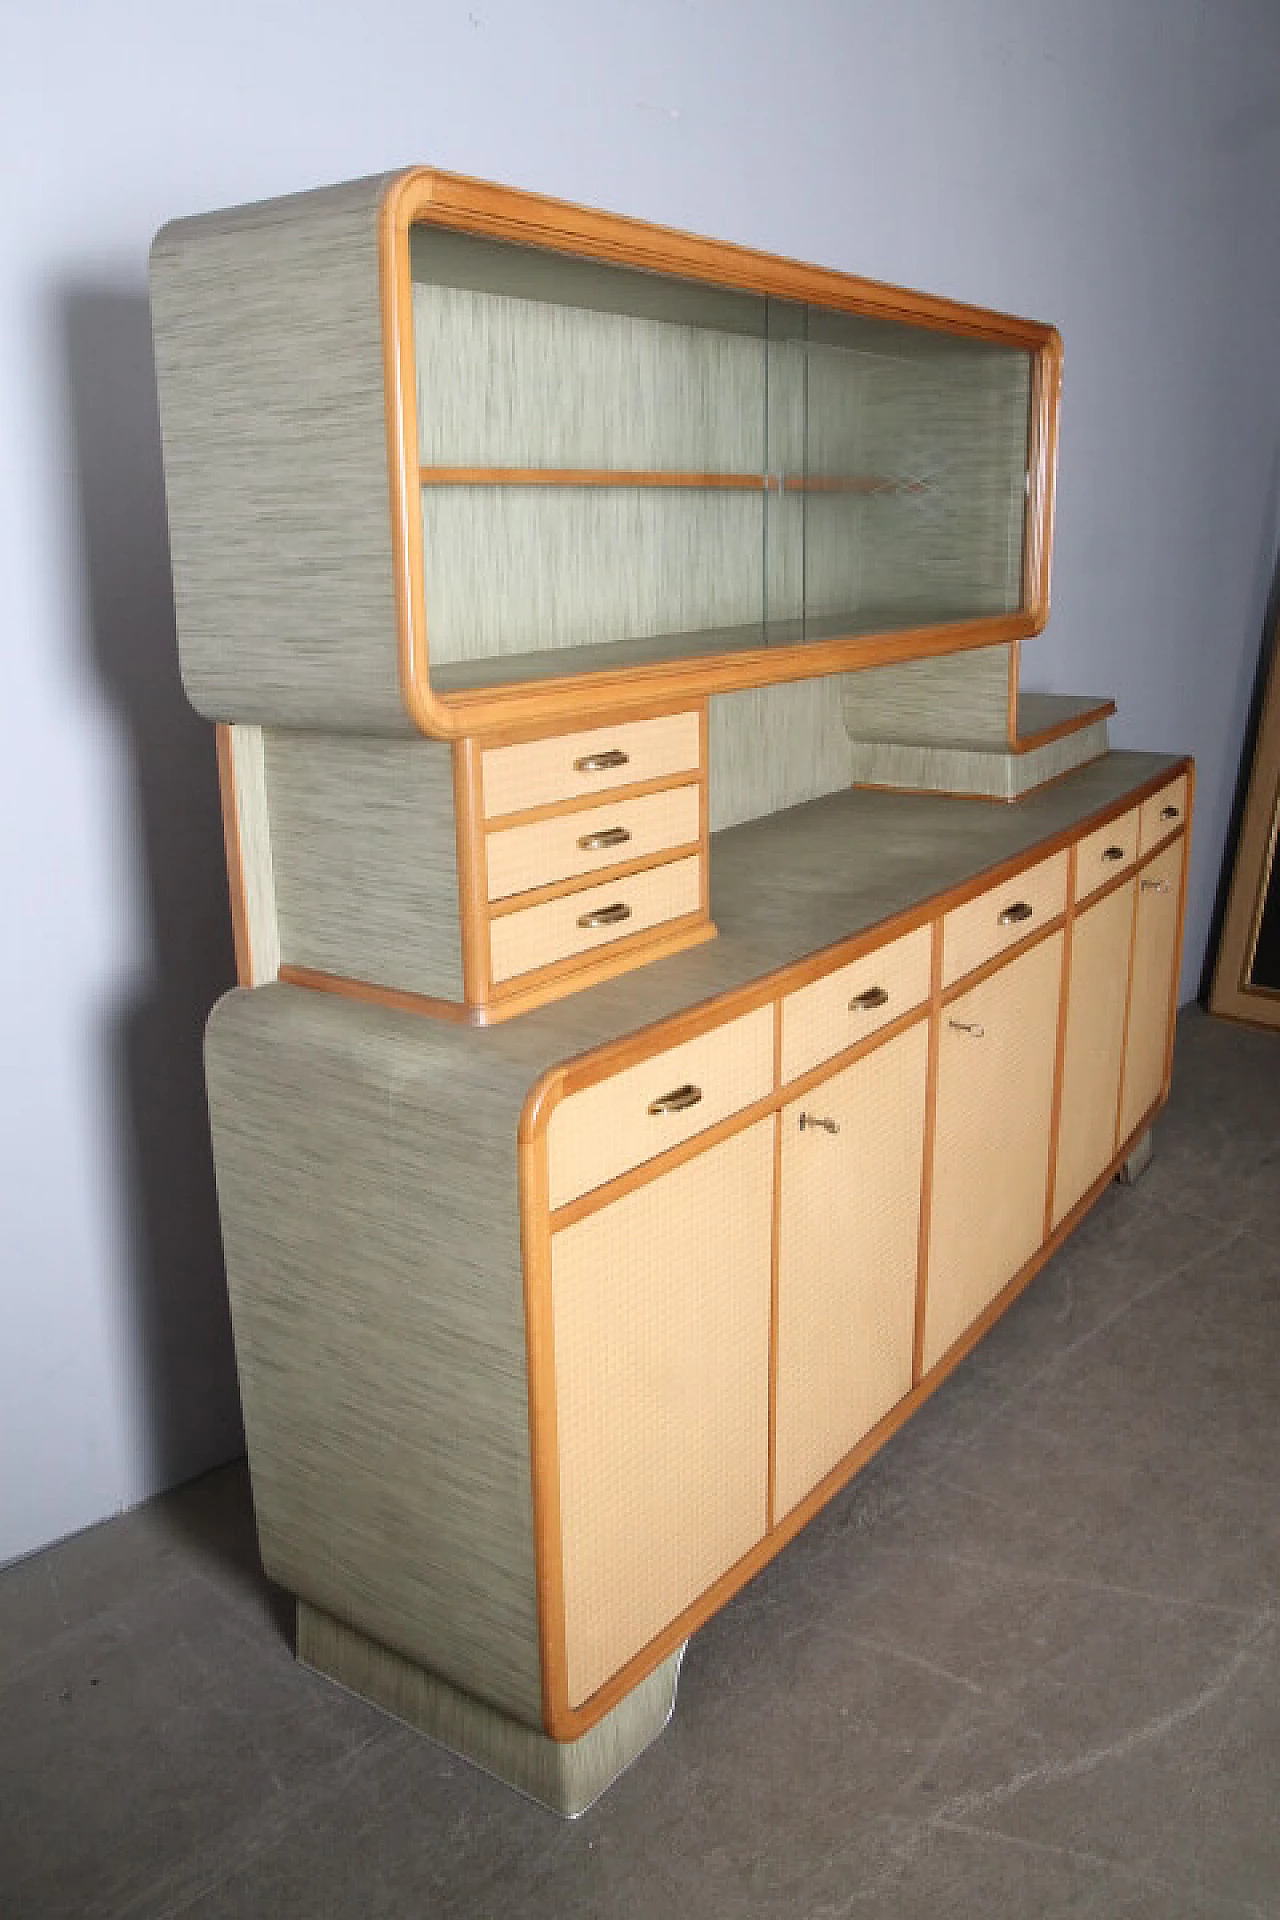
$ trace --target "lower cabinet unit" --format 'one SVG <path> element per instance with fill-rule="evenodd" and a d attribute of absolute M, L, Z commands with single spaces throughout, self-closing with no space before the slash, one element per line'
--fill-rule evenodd
<path fill-rule="evenodd" d="M 1117 753 L 1008 809 L 849 790 L 715 837 L 717 940 L 476 1034 L 449 1022 L 278 982 L 227 996 L 211 1017 L 206 1054 L 221 1213 L 260 1542 L 267 1572 L 299 1597 L 300 1658 L 566 1811 L 580 1811 L 659 1731 L 671 1709 L 683 1639 L 794 1534 L 807 1512 L 944 1377 L 989 1306 L 1042 1257 L 1050 1233 L 1130 1148 L 1166 1094 L 1191 786 L 1185 762 Z"/>
<path fill-rule="evenodd" d="M 1172 1045 L 1171 1017 L 1177 982 L 1180 937 L 1184 850 L 1179 838 L 1139 871 L 1120 1119 L 1120 1139 L 1127 1139 L 1165 1091 Z"/>
<path fill-rule="evenodd" d="M 935 1141 L 924 1325 L 923 1368 L 928 1373 L 1037 1249 L 1043 1240 L 1063 959 L 1063 934 L 1058 930 L 943 1007 L 940 1021 Z"/>
<path fill-rule="evenodd" d="M 781 1109 L 776 1400 L 775 1518 L 788 1514 L 911 1389 L 916 1304 L 929 1027 L 923 1020 Z"/>
<path fill-rule="evenodd" d="M 556 1426 L 568 1700 L 576 1708 L 762 1538 L 767 1524 L 773 1122 L 764 1119 L 553 1234 L 551 1256 Z"/>
<path fill-rule="evenodd" d="M 1077 914 L 1071 930 L 1068 999 L 1052 1224 L 1056 1228 L 1099 1176 L 1115 1153 L 1136 883 L 1130 880 Z"/>

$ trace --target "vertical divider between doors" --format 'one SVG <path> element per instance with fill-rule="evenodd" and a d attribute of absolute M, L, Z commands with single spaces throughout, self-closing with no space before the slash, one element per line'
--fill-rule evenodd
<path fill-rule="evenodd" d="M 912 1385 L 918 1385 L 922 1377 L 926 1309 L 927 1305 L 931 1212 L 939 1062 L 943 948 L 943 921 L 941 915 L 932 922 L 929 1032 L 925 1097 L 925 1119 L 922 1161 L 915 1317 L 912 1364 Z"/>
<path fill-rule="evenodd" d="M 1047 1240 L 1052 1229 L 1055 1200 L 1064 1079 L 1068 1013 L 1073 955 L 1076 900 L 1078 843 L 1073 843 L 1069 850 L 1067 884 L 1067 906 L 1063 932 L 1063 956 L 1053 1078 L 1043 1229 L 1043 1239 Z"/>
<path fill-rule="evenodd" d="M 777 1428 L 778 1341 L 783 1109 L 780 1101 L 773 1118 L 773 1184 L 771 1218 L 771 1294 L 770 1309 L 766 1533 L 772 1532 L 775 1524 Z M 782 999 L 774 999 L 774 1091 L 779 1094 L 782 1082 Z"/>

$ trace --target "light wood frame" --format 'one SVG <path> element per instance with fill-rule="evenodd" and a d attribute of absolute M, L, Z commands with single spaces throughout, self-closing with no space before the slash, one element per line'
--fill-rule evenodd
<path fill-rule="evenodd" d="M 1275 639 L 1241 829 L 1234 861 L 1227 907 L 1209 999 L 1210 1013 L 1260 1027 L 1280 1030 L 1280 992 L 1252 982 L 1250 978 L 1263 912 L 1270 889 L 1280 885 L 1280 646 Z"/>
<path fill-rule="evenodd" d="M 581 715 L 585 704 L 686 704 L 711 694 L 924 657 L 1025 637 L 1042 630 L 1048 615 L 1062 355 L 1061 337 L 1051 326 L 798 263 L 784 258 L 430 169 L 415 169 L 395 177 L 384 191 L 377 220 L 399 670 L 403 706 L 423 734 L 448 739 L 517 727 L 553 728 Z M 410 243 L 414 225 L 436 226 L 904 323 L 1024 349 L 1034 355 L 1021 607 L 1013 613 L 866 635 L 575 674 L 527 683 L 442 694 L 431 686 L 425 601 Z"/>

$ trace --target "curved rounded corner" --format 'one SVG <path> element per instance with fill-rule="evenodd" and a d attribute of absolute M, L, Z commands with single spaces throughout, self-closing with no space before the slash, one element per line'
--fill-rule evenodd
<path fill-rule="evenodd" d="M 521 1146 L 533 1145 L 544 1137 L 555 1109 L 563 1096 L 565 1069 L 561 1064 L 544 1069 L 526 1096 L 518 1123 L 517 1138 Z"/>
<path fill-rule="evenodd" d="M 422 531 L 418 479 L 418 433 L 409 232 L 415 215 L 431 202 L 437 175 L 430 168 L 414 167 L 390 176 L 382 191 L 376 217 L 377 258 L 382 324 L 382 348 L 397 643 L 397 666 L 402 705 L 415 730 L 427 737 L 450 741 L 461 732 L 458 721 L 435 695 L 430 683 L 424 596 Z"/>

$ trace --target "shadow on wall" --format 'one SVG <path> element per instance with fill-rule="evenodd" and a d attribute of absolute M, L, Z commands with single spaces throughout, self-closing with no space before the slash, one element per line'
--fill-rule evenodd
<path fill-rule="evenodd" d="M 149 971 L 136 998 L 113 1015 L 107 1033 L 113 1121 L 122 1136 L 113 1161 L 124 1170 L 137 1367 L 146 1403 L 139 1410 L 150 1479 L 157 1489 L 189 1478 L 243 1450 L 202 1068 L 202 1035 L 209 1008 L 235 979 L 212 731 L 187 705 L 178 672 L 157 402 L 148 304 L 143 292 L 73 285 L 63 290 L 59 310 L 70 400 L 73 476 L 81 518 L 87 614 L 94 662 L 132 751 L 143 897 L 149 906 Z"/>

